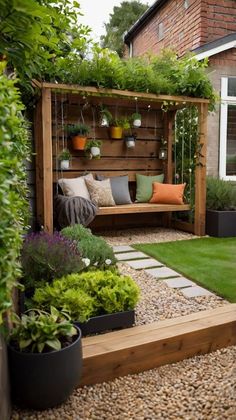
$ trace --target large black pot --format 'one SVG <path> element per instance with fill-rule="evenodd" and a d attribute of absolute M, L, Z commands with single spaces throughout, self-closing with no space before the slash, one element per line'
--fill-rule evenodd
<path fill-rule="evenodd" d="M 218 237 L 232 237 L 236 236 L 236 211 L 225 211 L 207 210 L 206 213 L 206 232 L 209 236 Z"/>
<path fill-rule="evenodd" d="M 10 375 L 10 380 L 12 399 L 15 404 L 29 408 L 37 409 L 41 410 L 53 407 L 65 401 L 70 395 L 75 387 L 79 385 L 82 371 L 82 355 L 81 332 L 78 327 L 78 336 L 72 344 L 60 350 L 46 353 L 26 353 L 18 351 L 8 345 L 8 352 Z"/>

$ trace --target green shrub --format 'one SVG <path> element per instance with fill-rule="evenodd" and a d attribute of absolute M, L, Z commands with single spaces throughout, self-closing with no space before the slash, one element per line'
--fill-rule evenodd
<path fill-rule="evenodd" d="M 72 226 L 69 226 L 61 230 L 61 234 L 69 239 L 77 242 L 85 238 L 92 236 L 91 230 L 87 228 L 80 224 L 76 224 Z"/>
<path fill-rule="evenodd" d="M 29 157 L 29 142 L 28 125 L 22 116 L 23 106 L 19 99 L 19 90 L 15 87 L 16 81 L 7 78 L 4 74 L 4 63 L 0 61 L 0 325 L 2 322 L 2 315 L 11 305 L 11 296 L 13 286 L 17 284 L 17 280 L 21 275 L 21 269 L 19 258 L 24 229 L 28 222 L 27 217 L 29 213 L 29 208 L 27 198 L 27 194 L 25 162 Z"/>
<path fill-rule="evenodd" d="M 60 279 L 56 280 L 50 285 L 37 289 L 33 297 L 33 303 L 40 308 L 47 309 L 53 306 L 60 310 L 67 310 L 70 314 L 73 320 L 83 322 L 89 319 L 90 317 L 107 313 L 114 313 L 133 309 L 137 303 L 139 298 L 139 289 L 136 283 L 128 276 L 121 276 L 117 273 L 109 271 L 98 271 L 85 272 L 78 274 L 72 274 L 65 276 Z"/>
<path fill-rule="evenodd" d="M 64 228 L 61 232 L 64 236 L 71 240 L 76 241 L 78 249 L 81 255 L 85 261 L 90 267 L 94 266 L 100 269 L 106 269 L 116 264 L 116 259 L 113 250 L 107 243 L 103 238 L 93 235 L 90 230 L 86 228 L 81 225 L 77 224 L 70 227 Z"/>
<path fill-rule="evenodd" d="M 233 185 L 229 181 L 225 181 L 217 178 L 209 177 L 207 179 L 207 194 L 206 205 L 207 209 L 216 210 L 232 210 L 236 209 L 236 191 Z"/>

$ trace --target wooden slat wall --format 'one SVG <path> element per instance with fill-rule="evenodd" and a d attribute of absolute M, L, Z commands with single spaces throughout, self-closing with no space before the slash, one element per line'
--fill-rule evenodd
<path fill-rule="evenodd" d="M 130 150 L 126 148 L 124 140 L 111 140 L 109 134 L 109 128 L 99 126 L 99 104 L 101 104 L 101 98 L 98 103 L 98 98 L 90 98 L 86 99 L 77 95 L 67 94 L 62 95 L 52 94 L 52 139 L 53 161 L 53 180 L 55 184 L 57 179 L 63 177 L 71 178 L 79 176 L 88 171 L 94 174 L 103 174 L 107 176 L 112 176 L 128 174 L 130 181 L 135 181 L 135 173 L 150 175 L 158 174 L 163 172 L 163 162 L 158 159 L 158 155 L 161 142 L 161 138 L 164 134 L 164 126 L 163 113 L 160 109 L 160 104 L 157 108 L 148 107 L 148 103 L 142 104 L 138 104 L 139 110 L 142 116 L 142 127 L 137 129 L 133 128 L 132 131 L 137 134 L 136 147 Z M 102 156 L 100 160 L 90 160 L 86 158 L 83 151 L 74 151 L 72 147 L 70 139 L 67 139 L 66 130 L 66 125 L 72 123 L 78 123 L 81 119 L 81 108 L 83 108 L 83 116 L 86 124 L 92 127 L 88 138 L 95 138 L 103 141 L 102 150 Z M 108 98 L 102 100 L 102 104 L 108 108 L 115 117 L 127 115 L 128 116 L 135 112 L 136 104 L 129 101 L 123 103 L 113 98 Z M 58 164 L 57 157 L 63 147 L 68 147 L 72 155 L 72 161 L 69 170 L 61 172 L 58 168 Z M 62 123 L 62 113 L 64 121 Z"/>

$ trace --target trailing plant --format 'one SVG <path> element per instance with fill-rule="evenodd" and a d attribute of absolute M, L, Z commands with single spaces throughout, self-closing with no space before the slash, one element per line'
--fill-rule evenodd
<path fill-rule="evenodd" d="M 89 126 L 83 123 L 79 124 L 71 124 L 67 126 L 67 131 L 68 133 L 71 137 L 79 135 L 84 136 L 85 136 L 89 133 L 90 129 Z"/>
<path fill-rule="evenodd" d="M 80 253 L 83 258 L 89 260 L 88 266 L 106 270 L 106 269 L 116 265 L 116 259 L 113 250 L 107 243 L 103 238 L 93 235 L 90 230 L 85 228 L 82 226 L 77 224 L 66 228 L 61 231 L 62 235 L 66 236 L 69 239 L 73 240 L 76 244 Z"/>
<path fill-rule="evenodd" d="M 225 210 L 236 210 L 236 190 L 234 186 L 233 186 L 231 182 L 211 177 L 207 177 L 207 191 L 206 208 L 212 210 L 216 210 L 220 211 Z"/>
<path fill-rule="evenodd" d="M 89 319 L 90 317 L 107 313 L 114 313 L 133 309 L 137 303 L 139 298 L 139 289 L 136 283 L 128 276 L 122 276 L 111 271 L 101 271 L 97 270 L 76 274 L 72 274 L 65 276 L 60 279 L 56 280 L 50 285 L 37 289 L 33 297 L 33 302 L 40 308 L 48 308 L 52 304 L 59 310 L 67 310 L 75 321 L 83 322 Z"/>
<path fill-rule="evenodd" d="M 2 323 L 2 317 L 6 310 L 11 307 L 12 301 L 11 299 L 13 287 L 17 285 L 17 281 L 21 275 L 21 267 L 19 258 L 23 234 L 28 223 L 29 209 L 27 198 L 28 191 L 26 181 L 26 176 L 25 161 L 29 160 L 29 127 L 22 115 L 24 108 L 19 99 L 19 91 L 16 87 L 16 81 L 7 78 L 4 74 L 5 64 L 0 61 L 0 165 L 0 326 Z"/>
<path fill-rule="evenodd" d="M 60 160 L 58 161 L 66 160 L 70 160 L 71 158 L 71 154 L 69 150 L 67 149 L 63 149 L 58 158 Z"/>
<path fill-rule="evenodd" d="M 14 314 L 13 321 L 13 326 L 8 338 L 11 346 L 20 351 L 30 353 L 42 353 L 53 351 L 57 351 L 73 342 L 73 336 L 77 335 L 77 330 L 73 325 L 68 314 L 64 312 L 59 312 L 56 308 L 52 307 L 50 309 L 50 313 L 37 309 L 29 310 L 27 314 L 23 314 L 21 318 Z"/>
<path fill-rule="evenodd" d="M 81 259 L 79 251 L 76 245 L 64 236 L 56 232 L 52 235 L 45 232 L 38 233 L 31 233 L 26 237 L 22 248 L 21 259 L 23 270 L 23 283 L 27 289 L 38 287 L 41 283 L 50 282 L 54 279 L 73 272 L 78 272 L 83 269 L 84 265 Z"/>

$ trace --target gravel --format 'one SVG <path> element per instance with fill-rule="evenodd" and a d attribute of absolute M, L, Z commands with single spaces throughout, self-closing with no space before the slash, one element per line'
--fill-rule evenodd
<path fill-rule="evenodd" d="M 236 420 L 236 345 L 203 356 L 199 356 L 170 365 L 165 366 L 135 375 L 130 375 L 105 383 L 78 388 L 64 404 L 56 408 L 50 410 L 39 412 L 15 409 L 12 414 L 12 420 L 140 420 L 153 420 L 157 419 L 178 420 Z M 131 275 L 140 287 L 141 291 L 141 299 L 136 309 L 136 325 L 141 325 L 164 319 L 171 318 L 221 306 L 228 302 L 217 296 L 202 297 L 187 299 L 178 290 L 169 288 L 163 281 L 158 281 L 142 270 L 137 271 L 123 263 L 119 263 L 119 269 L 121 273 Z M 104 237 L 110 245 L 125 245 L 137 243 L 158 242 L 197 238 L 193 235 L 164 228 L 145 228 L 103 233 Z"/>
<path fill-rule="evenodd" d="M 207 355 L 194 357 L 172 365 L 168 365 L 139 374 L 116 379 L 109 382 L 76 389 L 65 404 L 52 410 L 40 412 L 15 410 L 12 415 L 12 420 L 134 420 L 151 420 L 160 419 L 177 420 L 181 419 L 188 420 L 236 420 L 236 363 L 236 345 L 225 349 L 219 350 Z"/>

